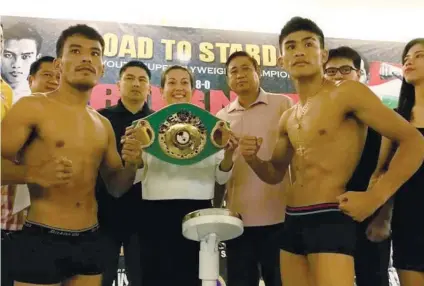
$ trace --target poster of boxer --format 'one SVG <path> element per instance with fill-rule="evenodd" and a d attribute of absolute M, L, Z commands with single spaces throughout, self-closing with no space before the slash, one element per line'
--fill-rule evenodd
<path fill-rule="evenodd" d="M 148 100 L 152 110 L 157 110 L 164 106 L 159 92 L 160 74 L 167 66 L 177 64 L 186 66 L 194 73 L 196 90 L 192 102 L 214 114 L 237 97 L 229 89 L 226 82 L 225 62 L 230 54 L 239 50 L 247 51 L 256 58 L 261 68 L 261 85 L 267 92 L 290 95 L 296 103 L 297 99 L 293 85 L 288 74 L 277 66 L 278 53 L 278 34 L 173 27 L 86 21 L 85 23 L 95 28 L 102 34 L 105 41 L 104 61 L 105 73 L 101 81 L 93 90 L 89 104 L 97 109 L 116 104 L 119 98 L 119 92 L 116 84 L 120 67 L 130 60 L 139 60 L 147 64 L 152 73 L 152 91 Z M 55 56 L 55 45 L 60 32 L 70 26 L 82 21 L 2 16 L 2 23 L 4 27 L 4 51 L 1 57 L 1 76 L 14 89 L 15 101 L 24 96 L 30 95 L 27 79 L 31 63 L 41 56 Z M 392 108 L 396 106 L 401 84 L 402 74 L 400 66 L 402 50 L 405 44 L 400 42 L 369 41 L 327 38 L 326 47 L 330 49 L 342 46 L 349 46 L 358 51 L 363 57 L 362 72 L 362 82 L 368 85 L 381 99 L 384 103 Z M 125 273 L 125 267 L 122 259 L 118 272 L 118 277 L 114 284 L 116 286 L 129 286 Z M 224 286 L 226 278 L 225 259 L 225 246 L 221 246 L 221 278 L 219 284 Z M 397 277 L 391 269 L 392 286 L 398 286 Z"/>

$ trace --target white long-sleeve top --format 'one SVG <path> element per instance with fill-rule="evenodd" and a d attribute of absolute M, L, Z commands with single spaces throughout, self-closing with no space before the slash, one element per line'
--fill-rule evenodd
<path fill-rule="evenodd" d="M 214 198 L 214 190 L 215 182 L 221 185 L 225 184 L 229 179 L 232 173 L 232 169 L 227 172 L 222 171 L 219 166 L 224 157 L 224 149 L 217 153 L 197 163 L 190 165 L 177 165 L 165 162 L 147 153 L 143 153 L 144 168 L 139 170 L 136 181 L 142 180 L 142 197 L 146 200 L 161 200 L 182 199 L 205 200 Z"/>

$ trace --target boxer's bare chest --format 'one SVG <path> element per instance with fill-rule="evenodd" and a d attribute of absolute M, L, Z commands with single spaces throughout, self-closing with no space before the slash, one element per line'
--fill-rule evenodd
<path fill-rule="evenodd" d="M 359 148 L 363 139 L 361 135 L 365 130 L 362 124 L 356 120 L 354 116 L 347 113 L 344 107 L 339 105 L 337 101 L 330 97 L 325 95 L 310 98 L 302 105 L 295 106 L 287 122 L 287 129 L 290 141 L 295 151 L 295 156 L 304 158 L 307 161 L 325 161 L 337 155 L 337 150 L 344 150 L 348 148 Z M 355 146 L 351 146 L 353 142 Z"/>
<path fill-rule="evenodd" d="M 35 139 L 28 151 L 34 150 L 32 156 L 36 156 L 39 151 L 56 156 L 64 156 L 70 159 L 75 163 L 81 161 L 89 162 L 97 165 L 103 156 L 108 144 L 108 135 L 106 127 L 98 115 L 92 110 L 81 108 L 77 109 L 59 104 L 45 104 L 44 113 L 40 118 L 34 129 Z"/>

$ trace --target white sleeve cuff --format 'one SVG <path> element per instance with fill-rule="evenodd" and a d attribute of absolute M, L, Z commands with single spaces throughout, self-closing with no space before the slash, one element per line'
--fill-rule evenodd
<path fill-rule="evenodd" d="M 144 168 L 140 168 L 142 169 L 138 169 L 136 172 L 135 178 L 133 184 L 136 184 L 142 181 L 143 176 Z"/>
<path fill-rule="evenodd" d="M 227 183 L 230 178 L 232 174 L 232 169 L 233 171 L 234 164 L 228 172 L 222 171 L 220 168 L 220 164 L 222 160 L 219 160 L 219 162 L 216 166 L 215 173 L 215 178 L 216 182 L 220 185 L 223 185 Z"/>
<path fill-rule="evenodd" d="M 143 181 L 145 176 L 145 172 L 147 169 L 147 155 L 144 151 L 142 154 L 143 164 L 143 168 L 139 168 L 136 172 L 136 175 L 133 184 L 138 184 L 136 183 L 141 182 Z"/>

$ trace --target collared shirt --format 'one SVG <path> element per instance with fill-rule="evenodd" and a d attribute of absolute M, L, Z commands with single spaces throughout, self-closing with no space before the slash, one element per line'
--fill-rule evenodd
<path fill-rule="evenodd" d="M 284 221 L 285 207 L 284 190 L 289 187 L 289 179 L 288 172 L 282 183 L 275 185 L 270 185 L 262 181 L 254 172 L 246 162 L 237 149 L 233 157 L 234 162 L 233 173 L 227 184 L 227 206 L 228 208 L 241 214 L 245 226 L 259 226 L 276 224 Z M 246 109 L 241 106 L 237 100 L 232 102 L 217 113 L 217 117 L 229 122 L 232 130 L 237 136 L 254 136 L 263 138 L 263 142 L 257 156 L 263 160 L 270 160 L 278 137 L 278 125 L 281 115 L 293 105 L 291 99 L 283 95 L 267 93 L 261 88 L 257 100 Z"/>
<path fill-rule="evenodd" d="M 17 192 L 18 185 L 6 185 L 1 187 L 1 229 L 3 230 L 14 231 L 21 230 L 24 224 L 27 213 L 26 209 L 17 213 L 18 214 L 13 214 L 13 208 L 15 199 Z M 11 87 L 4 81 L 0 78 L 1 111 L 1 117 L 2 121 L 8 111 L 11 107 L 13 102 L 13 91 Z"/>
<path fill-rule="evenodd" d="M 130 190 L 120 198 L 115 198 L 108 193 L 104 182 L 99 174 L 97 179 L 96 190 L 98 205 L 98 214 L 99 224 L 102 228 L 112 232 L 118 235 L 127 235 L 136 230 L 136 223 L 134 223 L 140 209 L 141 197 L 141 183 L 135 184 Z M 145 103 L 140 111 L 134 114 L 126 109 L 120 99 L 117 105 L 99 110 L 99 113 L 109 119 L 115 133 L 117 147 L 120 154 L 122 149 L 121 138 L 125 133 L 126 127 L 130 126 L 133 121 L 143 118 L 153 113 Z"/>
<path fill-rule="evenodd" d="M 177 199 L 200 200 L 206 200 L 214 198 L 214 190 L 215 182 L 221 185 L 225 184 L 228 180 L 232 173 L 232 169 L 227 172 L 222 171 L 219 166 L 224 157 L 224 149 L 217 153 L 195 164 L 189 165 L 176 165 L 162 161 L 147 153 L 143 153 L 143 158 L 144 166 L 141 177 L 143 188 L 143 199 L 148 200 L 166 200 Z"/>

